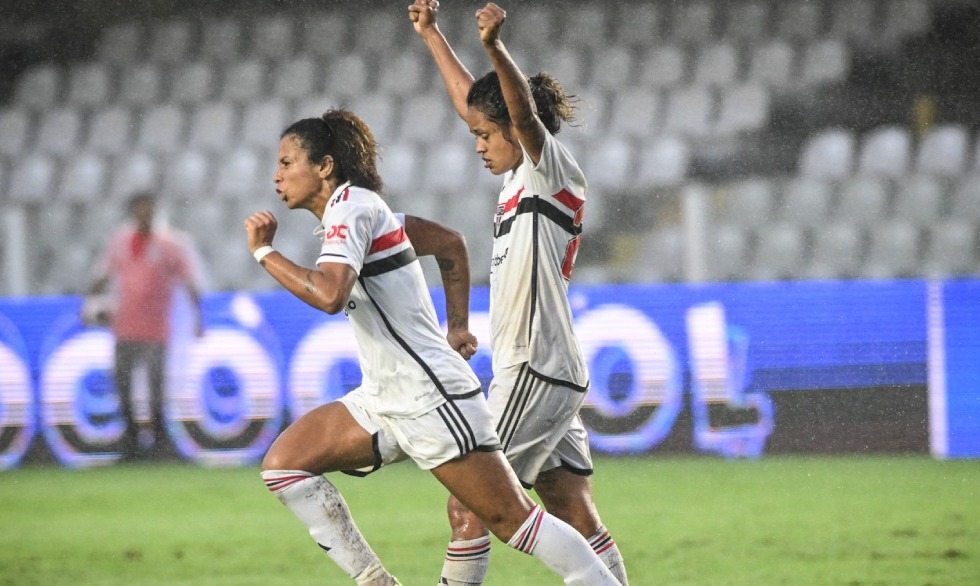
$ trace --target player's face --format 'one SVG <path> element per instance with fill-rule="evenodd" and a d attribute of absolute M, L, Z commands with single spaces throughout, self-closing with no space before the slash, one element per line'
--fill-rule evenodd
<path fill-rule="evenodd" d="M 276 187 L 276 192 L 289 209 L 311 209 L 317 195 L 319 195 L 324 186 L 323 178 L 320 172 L 323 167 L 311 163 L 307 153 L 295 135 L 286 135 L 280 142 L 278 154 L 278 165 L 274 180 Z"/>
<path fill-rule="evenodd" d="M 522 161 L 523 155 L 518 142 L 511 139 L 510 134 L 507 130 L 490 120 L 481 112 L 474 108 L 469 108 L 466 119 L 471 133 L 476 137 L 476 152 L 483 158 L 484 166 L 497 176 L 518 167 Z"/>

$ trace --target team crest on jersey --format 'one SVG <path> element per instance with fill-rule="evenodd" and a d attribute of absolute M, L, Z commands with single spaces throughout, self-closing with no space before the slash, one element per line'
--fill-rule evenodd
<path fill-rule="evenodd" d="M 498 204 L 496 210 L 494 221 L 495 226 L 499 227 L 504 213 L 506 208 L 505 204 Z"/>

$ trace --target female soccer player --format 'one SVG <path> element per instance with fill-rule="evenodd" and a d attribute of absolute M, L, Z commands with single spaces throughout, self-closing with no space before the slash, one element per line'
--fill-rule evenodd
<path fill-rule="evenodd" d="M 528 79 L 514 62 L 499 36 L 507 13 L 492 2 L 476 12 L 476 25 L 494 70 L 476 81 L 461 63 L 436 24 L 438 0 L 417 0 L 407 9 L 416 31 L 430 50 L 456 111 L 476 138 L 476 149 L 488 171 L 505 179 L 496 208 L 490 280 L 490 313 L 494 376 L 489 391 L 489 401 L 505 453 L 525 488 L 534 488 L 548 511 L 572 525 L 582 534 L 622 584 L 628 583 L 621 553 L 600 520 L 592 496 L 590 479 L 593 469 L 586 432 L 578 413 L 589 384 L 588 369 L 573 329 L 567 291 L 582 232 L 586 181 L 576 161 L 555 137 L 563 121 L 573 120 L 573 106 L 558 81 L 544 73 Z M 453 531 L 443 571 L 443 584 L 454 586 L 482 584 L 489 564 L 490 538 L 477 513 L 451 497 L 448 511 Z"/>
<path fill-rule="evenodd" d="M 244 221 L 250 252 L 272 277 L 301 300 L 329 314 L 344 311 L 354 328 L 363 376 L 362 385 L 342 398 L 316 408 L 293 422 L 275 441 L 264 458 L 261 473 L 268 488 L 305 524 L 316 543 L 358 584 L 383 585 L 398 584 L 360 534 L 340 493 L 322 474 L 339 471 L 374 471 L 383 465 L 409 458 L 433 475 L 504 542 L 539 559 L 570 584 L 619 584 L 585 541 L 572 527 L 542 511 L 524 492 L 503 455 L 479 381 L 464 360 L 475 352 L 475 338 L 468 330 L 469 266 L 464 240 L 455 232 L 413 217 L 404 227 L 379 196 L 383 184 L 376 171 L 376 143 L 365 122 L 347 110 L 331 110 L 320 118 L 300 119 L 282 133 L 275 181 L 277 193 L 290 209 L 308 209 L 322 222 L 323 242 L 316 269 L 303 268 L 272 247 L 278 223 L 270 211 L 257 212 Z M 452 315 L 448 342 L 439 325 L 416 254 L 435 254 L 452 284 L 446 290 L 448 312 Z M 409 238 L 422 225 L 424 236 L 413 243 Z"/>

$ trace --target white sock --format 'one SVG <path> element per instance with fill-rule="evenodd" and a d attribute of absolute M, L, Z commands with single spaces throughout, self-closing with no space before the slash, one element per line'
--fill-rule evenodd
<path fill-rule="evenodd" d="M 604 526 L 600 526 L 599 531 L 587 540 L 604 564 L 616 577 L 623 586 L 628 586 L 628 581 L 625 567 L 625 563 L 620 551 L 609 533 Z"/>
<path fill-rule="evenodd" d="M 441 576 L 440 584 L 452 586 L 478 586 L 483 584 L 488 569 L 491 546 L 491 537 L 487 535 L 473 540 L 454 540 L 449 544 Z"/>
<path fill-rule="evenodd" d="M 360 584 L 376 584 L 394 583 L 394 579 L 385 571 L 379 559 L 367 543 L 352 519 L 348 506 L 339 492 L 325 477 L 295 470 L 271 470 L 260 473 L 267 487 L 308 529 L 310 534 L 315 541 L 339 567 Z"/>
<path fill-rule="evenodd" d="M 508 542 L 509 546 L 528 554 L 538 559 L 564 579 L 565 584 L 579 586 L 619 585 L 620 583 L 598 557 L 584 538 L 569 525 L 535 506 L 526 520 Z"/>

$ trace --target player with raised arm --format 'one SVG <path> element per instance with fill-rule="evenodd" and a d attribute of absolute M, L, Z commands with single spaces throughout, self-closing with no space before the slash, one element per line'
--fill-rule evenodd
<path fill-rule="evenodd" d="M 569 584 L 602 585 L 619 583 L 575 529 L 540 509 L 525 493 L 501 452 L 489 408 L 476 377 L 465 361 L 476 349 L 476 339 L 468 330 L 469 268 L 465 242 L 458 233 L 418 218 L 406 218 L 404 226 L 379 196 L 383 184 L 376 171 L 376 143 L 362 120 L 347 110 L 332 110 L 320 117 L 296 121 L 281 134 L 275 189 L 288 208 L 310 210 L 321 222 L 323 242 L 314 270 L 298 265 L 272 247 L 278 221 L 270 211 L 257 212 L 244 221 L 249 250 L 266 271 L 291 293 L 309 305 L 332 315 L 344 311 L 354 330 L 363 378 L 361 386 L 339 399 L 316 408 L 289 424 L 262 459 L 261 474 L 268 488 L 302 521 L 319 547 L 358 584 L 381 586 L 398 585 L 358 530 L 341 495 L 324 474 L 343 470 L 365 475 L 391 463 L 411 458 L 421 469 L 428 470 L 502 540 L 542 561 Z M 449 320 L 448 342 L 441 329 L 417 258 L 419 254 L 435 254 L 444 276 Z"/>
<path fill-rule="evenodd" d="M 490 280 L 490 317 L 494 375 L 488 397 L 505 453 L 523 485 L 536 491 L 546 509 L 578 530 L 622 584 L 628 583 L 622 554 L 601 521 L 594 503 L 590 479 L 593 469 L 587 435 L 578 412 L 589 386 L 588 368 L 574 331 L 567 292 L 581 235 L 587 181 L 575 160 L 555 136 L 563 122 L 574 119 L 572 103 L 557 80 L 543 72 L 528 79 L 514 62 L 499 36 L 507 13 L 493 2 L 476 12 L 476 26 L 494 70 L 476 81 L 454 52 L 437 25 L 438 0 L 416 0 L 408 9 L 411 21 L 437 65 L 454 108 L 476 139 L 476 150 L 491 173 L 503 176 L 504 184 L 497 201 Z M 454 586 L 483 584 L 489 563 L 490 541 L 488 530 L 465 504 L 451 497 L 448 507 L 452 535 L 442 573 L 442 583 Z"/>

